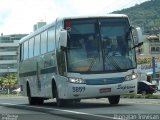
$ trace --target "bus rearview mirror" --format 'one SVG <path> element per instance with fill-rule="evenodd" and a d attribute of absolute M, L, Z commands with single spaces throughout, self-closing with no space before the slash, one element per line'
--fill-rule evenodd
<path fill-rule="evenodd" d="M 134 38 L 134 47 L 133 48 L 139 47 L 143 45 L 143 38 L 144 40 L 143 36 L 142 31 L 140 27 L 135 27 L 137 28 L 132 27 L 132 31 Z"/>
<path fill-rule="evenodd" d="M 65 48 L 67 47 L 67 31 L 66 30 L 62 30 L 61 32 L 60 30 L 60 47 Z"/>
<path fill-rule="evenodd" d="M 136 44 L 142 43 L 143 41 L 143 36 L 142 31 L 140 27 L 136 27 L 138 28 L 135 28 L 135 38 L 136 36 L 135 40 Z"/>

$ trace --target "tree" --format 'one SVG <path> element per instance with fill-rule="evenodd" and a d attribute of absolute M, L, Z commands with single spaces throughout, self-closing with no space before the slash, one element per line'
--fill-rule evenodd
<path fill-rule="evenodd" d="M 7 88 L 8 89 L 8 93 L 10 93 L 11 88 L 14 88 L 17 84 L 17 78 L 15 73 L 11 73 L 13 74 L 7 74 L 6 76 L 2 77 L 0 77 L 0 84 L 3 88 Z"/>
<path fill-rule="evenodd" d="M 160 5 L 160 0 L 154 0 L 150 1 L 147 1 L 139 5 L 135 5 L 134 7 L 129 8 L 118 11 L 112 12 L 115 13 L 127 14 L 129 17 L 132 25 L 141 27 L 144 31 L 145 32 L 153 31 L 157 32 L 155 31 L 160 31 L 159 26 L 160 28 L 160 13 L 159 15 L 160 11 L 159 7 Z M 156 28 L 156 30 L 155 30 L 152 28 Z"/>
<path fill-rule="evenodd" d="M 0 87 L 4 86 L 3 85 L 4 78 L 2 77 L 0 77 Z"/>

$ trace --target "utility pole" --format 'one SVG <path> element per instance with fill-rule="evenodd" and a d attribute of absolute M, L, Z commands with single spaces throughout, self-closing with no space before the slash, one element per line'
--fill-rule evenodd
<path fill-rule="evenodd" d="M 156 81 L 156 85 L 159 85 L 159 80 L 156 76 L 156 72 L 155 67 L 156 69 L 155 61 L 155 57 L 152 57 L 152 66 L 153 70 L 153 74 L 152 78 L 153 76 L 152 80 Z"/>
<path fill-rule="evenodd" d="M 152 64 L 153 72 L 153 76 L 152 76 L 154 80 L 156 79 L 156 75 L 155 66 L 155 57 L 152 57 Z"/>

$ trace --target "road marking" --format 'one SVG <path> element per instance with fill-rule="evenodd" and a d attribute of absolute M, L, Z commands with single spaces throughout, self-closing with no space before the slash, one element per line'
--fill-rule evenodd
<path fill-rule="evenodd" d="M 115 118 L 113 117 L 107 116 L 99 115 L 88 113 L 82 112 L 74 111 L 63 109 L 50 108 L 42 107 L 34 106 L 20 105 L 9 103 L 1 103 L 0 105 L 8 105 L 13 106 L 14 105 L 22 107 L 34 108 L 39 109 L 43 109 L 57 111 L 69 113 L 78 114 L 91 116 L 96 117 L 110 119 L 114 119 L 115 120 Z"/>

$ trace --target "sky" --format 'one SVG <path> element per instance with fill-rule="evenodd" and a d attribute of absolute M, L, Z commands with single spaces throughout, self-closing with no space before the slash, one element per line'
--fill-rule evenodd
<path fill-rule="evenodd" d="M 47 24 L 51 23 L 52 22 L 58 17 L 72 16 L 91 15 L 104 15 L 111 12 L 131 7 L 137 4 L 143 3 L 144 2 L 149 0 L 0 0 L 0 34 L 3 33 L 4 35 L 13 34 L 26 34 L 33 32 L 33 25 L 41 21 L 47 22 Z"/>

